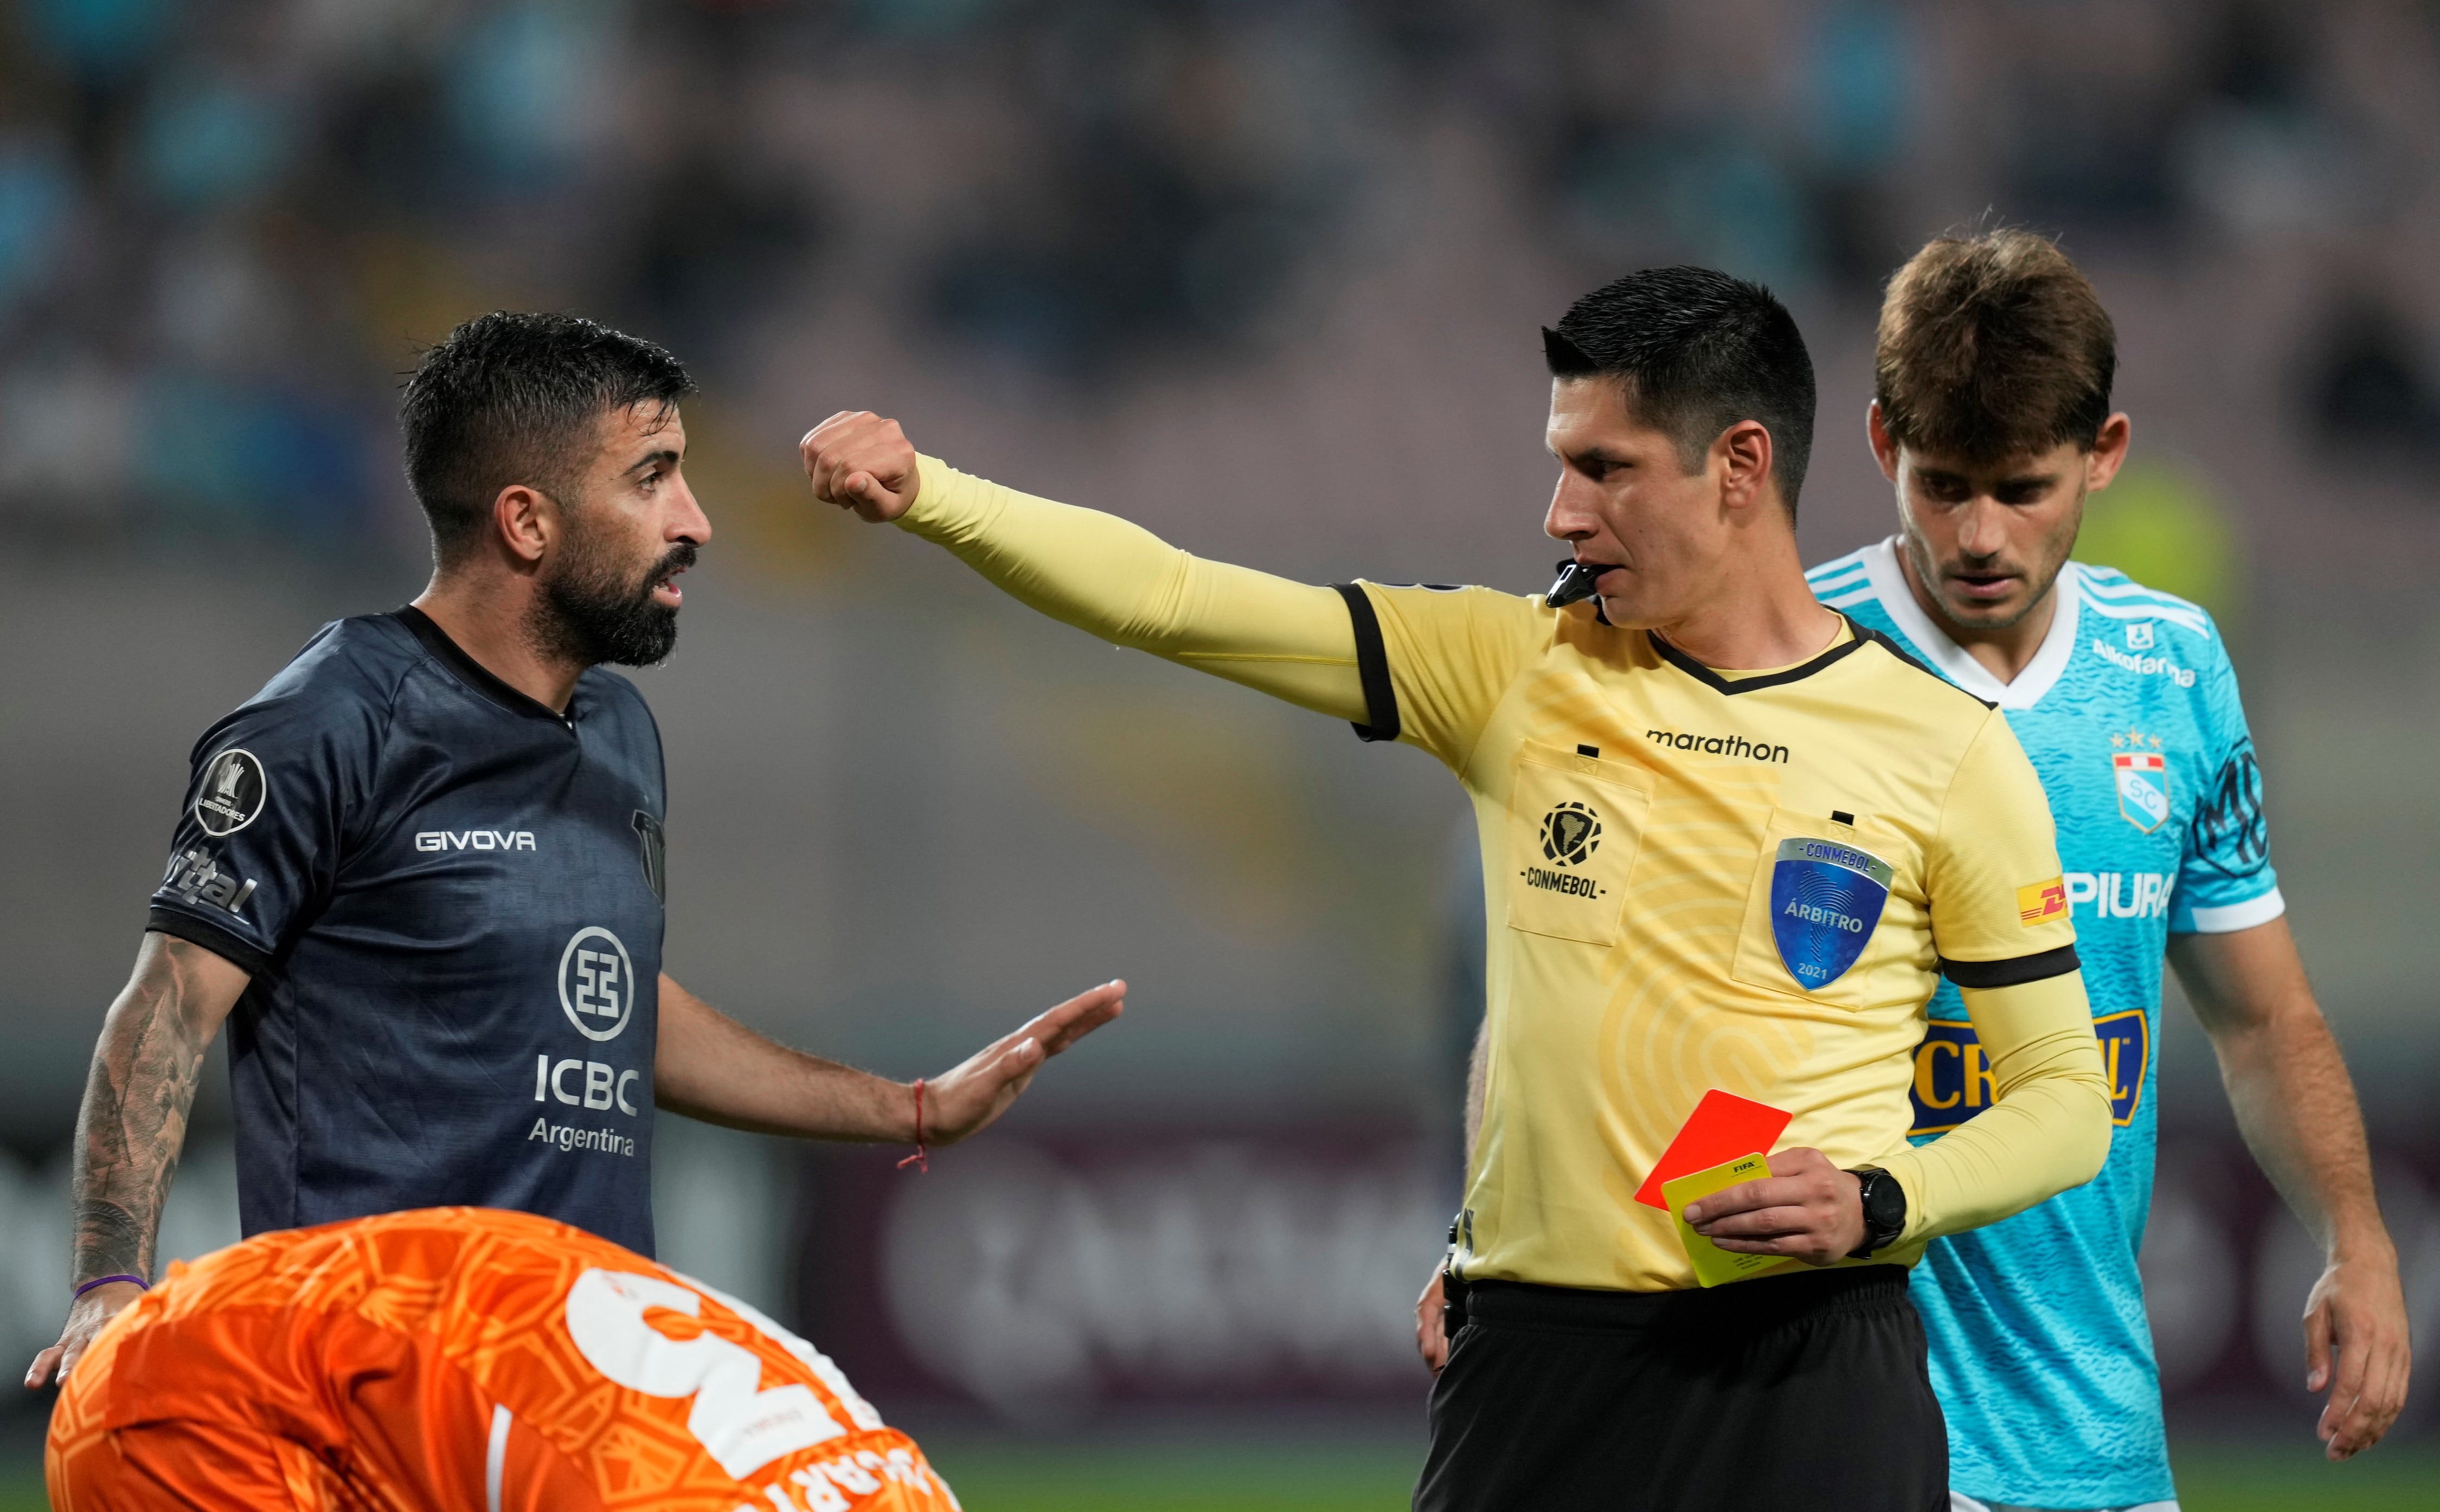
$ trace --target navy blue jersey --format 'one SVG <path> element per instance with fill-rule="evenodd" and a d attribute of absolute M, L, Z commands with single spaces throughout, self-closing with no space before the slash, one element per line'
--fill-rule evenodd
<path fill-rule="evenodd" d="M 404 1209 L 462 1204 L 523 1210 L 559 1219 L 649 1254 L 653 1076 L 663 913 L 665 783 L 657 726 L 627 680 L 598 667 L 583 673 L 565 719 L 491 675 L 413 608 L 326 625 L 271 683 L 199 739 L 167 877 L 152 898 L 149 928 L 200 944 L 253 975 L 230 1023 L 241 1215 L 245 1234 Z"/>

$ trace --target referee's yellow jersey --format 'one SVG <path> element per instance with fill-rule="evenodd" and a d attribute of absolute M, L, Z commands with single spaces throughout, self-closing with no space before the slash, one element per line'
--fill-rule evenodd
<path fill-rule="evenodd" d="M 1777 1147 L 1814 1146 L 1841 1166 L 1875 1164 L 1893 1173 L 1910 1199 L 1907 1231 L 1873 1262 L 1912 1263 L 1929 1238 L 2000 1218 L 2094 1174 L 2108 1148 L 2108 1094 L 2075 959 L 2046 796 L 2002 716 L 1849 625 L 1814 659 L 1771 672 L 1715 673 L 1647 631 L 1611 628 L 1589 602 L 1564 609 L 1482 588 L 1312 587 L 1190 557 L 1121 520 L 1018 494 L 927 459 L 904 527 L 941 543 L 1028 604 L 1102 636 L 1244 683 L 1430 751 L 1465 785 L 1477 813 L 1487 898 L 1489 1069 L 1481 1133 L 1471 1155 L 1461 1257 L 1466 1276 L 1632 1291 L 1695 1284 L 1670 1216 L 1633 1198 L 1704 1092 L 1715 1087 L 1794 1114 Z M 1937 973 L 1962 987 L 1995 1101 L 1981 1116 L 1931 1144 L 1911 1147 L 1909 1085 Z"/>

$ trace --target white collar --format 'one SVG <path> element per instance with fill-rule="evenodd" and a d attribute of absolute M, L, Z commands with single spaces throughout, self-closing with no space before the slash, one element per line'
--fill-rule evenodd
<path fill-rule="evenodd" d="M 1861 556 L 1879 604 L 1905 637 L 1947 678 L 1976 697 L 2005 710 L 2028 710 L 2038 704 L 2067 669 L 2075 647 L 2082 593 L 2081 567 L 2072 560 L 2064 564 L 2053 588 L 2055 609 L 2051 625 L 2036 656 L 2012 682 L 2005 684 L 1946 634 L 1919 606 L 1898 562 L 1899 537 L 1893 536 L 1863 549 Z"/>

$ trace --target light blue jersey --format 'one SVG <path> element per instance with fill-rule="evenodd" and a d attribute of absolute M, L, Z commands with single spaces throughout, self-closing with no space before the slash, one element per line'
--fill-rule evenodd
<path fill-rule="evenodd" d="M 2114 570 L 2070 563 L 2057 578 L 2055 618 L 2037 654 L 2014 682 L 2003 685 L 1934 626 L 1904 583 L 1894 538 L 1815 568 L 1807 579 L 1821 601 L 1887 634 L 1947 680 L 2001 709 L 2041 778 L 2053 809 L 2083 972 L 2113 1091 L 2116 1131 L 2108 1161 L 2095 1180 L 1998 1224 L 1934 1242 L 1913 1274 L 1911 1292 L 1929 1333 L 1932 1380 L 1949 1422 L 1952 1486 L 1982 1502 L 2048 1508 L 2115 1507 L 2173 1498 L 2157 1375 L 2137 1265 L 2153 1178 L 2157 1138 L 2154 1094 L 2163 952 L 2170 933 L 2227 933 L 2265 923 L 2285 911 L 2267 851 L 2259 775 L 2232 667 L 2208 614 L 2189 602 L 2143 588 Z M 1993 1080 L 1955 987 L 1944 981 L 1929 1006 L 1930 1028 L 1916 1056 L 1914 1135 L 1919 1142 L 1956 1127 L 1991 1103 Z"/>

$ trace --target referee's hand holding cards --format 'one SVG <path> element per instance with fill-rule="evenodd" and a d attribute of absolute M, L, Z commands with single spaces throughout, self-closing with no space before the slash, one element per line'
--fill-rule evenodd
<path fill-rule="evenodd" d="M 1743 1254 L 1794 1257 L 1815 1266 L 1831 1265 L 1858 1248 L 1866 1234 L 1858 1177 L 1838 1167 L 1818 1149 L 1799 1147 L 1767 1156 L 1769 1177 L 1740 1183 L 1688 1204 L 1681 1213 L 1689 1227 L 1720 1249 Z"/>

